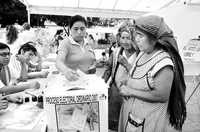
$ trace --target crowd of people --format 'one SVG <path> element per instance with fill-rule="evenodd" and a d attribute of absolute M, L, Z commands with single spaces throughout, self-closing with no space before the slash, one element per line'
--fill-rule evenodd
<path fill-rule="evenodd" d="M 132 24 L 126 23 L 120 27 L 116 36 L 116 40 L 113 44 L 109 53 L 108 60 L 105 55 L 106 53 L 102 54 L 105 65 L 105 70 L 102 77 L 109 85 L 108 94 L 108 121 L 109 131 L 122 132 L 164 132 L 181 131 L 186 117 L 186 112 L 185 95 L 186 87 L 184 79 L 184 73 L 183 64 L 179 53 L 177 44 L 172 31 L 166 24 L 163 18 L 158 16 L 151 15 L 140 17 L 134 20 Z M 20 83 L 32 78 L 47 78 L 48 72 L 41 71 L 42 67 L 42 59 L 36 48 L 37 43 L 31 40 L 24 43 L 14 43 L 17 39 L 17 30 L 11 33 L 7 32 L 6 37 L 6 41 L 0 43 L 0 68 L 1 72 L 0 79 L 0 93 L 3 95 L 19 92 L 29 88 L 36 89 L 40 87 L 38 82 L 32 82 Z M 86 35 L 87 22 L 84 17 L 77 15 L 72 17 L 69 26 L 69 36 L 62 36 L 63 31 L 58 31 L 55 36 L 55 45 L 57 49 L 56 66 L 59 71 L 70 81 L 74 81 L 79 79 L 79 75 L 76 71 L 78 69 L 87 74 L 95 74 L 96 70 L 96 60 L 94 51 L 91 47 L 94 39 L 89 35 L 90 41 L 89 45 L 85 39 Z M 1 96 L 0 101 L 0 109 L 7 109 L 9 98 L 5 99 Z M 32 63 L 32 57 L 37 57 L 37 63 Z M 29 25 L 25 24 L 24 29 L 29 30 Z M 11 26 L 10 28 L 15 28 Z"/>

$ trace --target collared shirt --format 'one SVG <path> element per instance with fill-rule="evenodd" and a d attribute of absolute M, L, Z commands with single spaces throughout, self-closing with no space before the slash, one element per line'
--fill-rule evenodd
<path fill-rule="evenodd" d="M 9 68 L 10 68 L 12 80 L 14 80 L 20 77 L 21 69 L 21 65 L 19 61 L 17 60 L 15 55 L 12 55 L 10 59 Z"/>
<path fill-rule="evenodd" d="M 134 54 L 133 54 L 129 57 L 127 57 L 127 54 L 126 56 L 125 51 L 123 51 L 122 55 L 126 58 L 129 64 L 133 64 L 134 60 L 136 59 L 136 55 Z"/>
<path fill-rule="evenodd" d="M 69 68 L 76 69 L 78 68 L 84 71 L 90 67 L 93 63 L 95 60 L 95 56 L 93 51 L 91 47 L 84 41 L 84 45 L 83 43 L 82 45 L 74 41 L 72 37 L 70 35 L 68 38 L 64 39 L 61 43 L 58 48 L 58 52 L 67 52 L 67 54 L 65 58 L 65 63 Z"/>
<path fill-rule="evenodd" d="M 10 70 L 11 76 L 11 80 L 12 82 L 19 78 L 20 78 L 22 67 L 21 63 L 18 61 L 16 56 L 14 55 L 12 55 L 10 59 L 10 61 L 9 65 L 8 65 Z M 27 70 L 28 69 L 28 65 L 26 65 Z"/>
<path fill-rule="evenodd" d="M 3 86 L 8 86 L 10 83 L 10 74 L 8 66 L 3 66 L 2 68 L 1 66 L 0 77 L 0 88 L 5 87 Z"/>

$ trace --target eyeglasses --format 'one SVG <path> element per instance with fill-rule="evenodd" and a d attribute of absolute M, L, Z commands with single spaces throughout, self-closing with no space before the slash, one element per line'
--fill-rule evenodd
<path fill-rule="evenodd" d="M 9 52 L 3 52 L 5 53 L 0 53 L 0 56 L 4 57 L 9 56 L 11 56 L 13 54 Z"/>

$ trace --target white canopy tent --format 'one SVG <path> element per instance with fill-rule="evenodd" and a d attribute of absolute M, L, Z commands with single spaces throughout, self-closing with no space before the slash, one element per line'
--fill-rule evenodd
<path fill-rule="evenodd" d="M 135 18 L 142 15 L 147 14 L 156 14 L 164 17 L 166 21 L 169 25 L 174 31 L 174 33 L 177 38 L 179 44 L 179 48 L 182 49 L 185 44 L 187 44 L 188 40 L 195 37 L 199 36 L 200 12 L 200 0 L 19 0 L 26 5 L 28 13 L 29 23 L 30 21 L 30 14 L 38 14 L 67 15 L 72 16 L 78 14 L 85 16 L 94 17 L 117 18 Z"/>
<path fill-rule="evenodd" d="M 83 15 L 84 16 L 95 17 L 116 18 L 134 18 L 144 14 L 148 12 L 151 12 L 160 9 L 169 5 L 176 1 L 177 0 L 18 0 L 21 1 L 26 6 L 28 14 L 28 19 L 30 23 L 30 14 L 37 14 L 66 15 L 71 16 L 77 14 Z"/>
<path fill-rule="evenodd" d="M 149 14 L 153 14 L 158 15 L 163 17 L 165 21 L 170 27 L 173 31 L 175 36 L 176 36 L 180 53 L 183 58 L 183 47 L 188 44 L 189 40 L 191 39 L 198 38 L 196 37 L 200 36 L 200 0 L 196 3 L 194 3 L 195 0 L 191 3 L 191 1 L 185 3 L 185 4 L 182 2 L 177 3 L 166 8 Z M 185 75 L 196 75 L 200 73 L 200 69 L 199 67 L 200 63 L 198 62 L 190 62 L 183 60 L 184 62 L 184 67 Z"/>
<path fill-rule="evenodd" d="M 186 45 L 190 39 L 197 38 L 200 34 L 200 4 L 196 3 L 190 3 L 191 1 L 188 3 L 186 3 L 180 2 L 167 7 L 155 12 L 148 14 L 153 14 L 158 15 L 163 17 L 167 24 L 171 27 L 174 32 L 174 34 L 177 38 L 178 43 L 179 45 L 179 49 L 181 49 L 182 50 L 184 45 Z M 196 0 L 192 1 L 194 2 Z M 200 0 L 199 1 L 200 3 Z"/>

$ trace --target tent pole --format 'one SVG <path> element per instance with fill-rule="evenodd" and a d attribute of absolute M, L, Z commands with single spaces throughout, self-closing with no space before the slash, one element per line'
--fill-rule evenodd
<path fill-rule="evenodd" d="M 30 11 L 28 5 L 26 9 L 27 9 L 27 18 L 28 16 L 27 20 L 28 18 L 28 24 L 30 24 Z"/>

